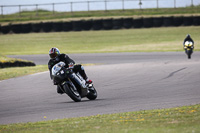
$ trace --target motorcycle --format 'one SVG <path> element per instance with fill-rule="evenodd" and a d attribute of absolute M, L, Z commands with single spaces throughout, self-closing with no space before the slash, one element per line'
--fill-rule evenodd
<path fill-rule="evenodd" d="M 55 82 L 56 82 L 62 91 L 67 94 L 70 98 L 76 102 L 80 102 L 81 100 L 81 98 L 86 97 L 90 100 L 95 100 L 97 97 L 97 92 L 93 84 L 87 84 L 86 82 L 80 74 L 78 73 L 73 72 L 73 65 L 69 65 L 68 69 L 67 67 L 66 69 L 65 66 L 66 64 L 64 62 L 60 62 L 56 64 L 52 67 L 51 73 L 52 71 L 52 77 L 54 81 Z"/>
<path fill-rule="evenodd" d="M 191 41 L 186 41 L 184 44 L 185 53 L 187 54 L 189 60 L 191 57 L 191 55 L 193 52 L 194 45 L 193 44 Z"/>

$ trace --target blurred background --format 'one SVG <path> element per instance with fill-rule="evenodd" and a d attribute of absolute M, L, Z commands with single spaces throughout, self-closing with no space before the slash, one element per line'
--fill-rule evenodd
<path fill-rule="evenodd" d="M 171 8 L 188 7 L 200 5 L 200 0 L 41 0 L 22 0 L 18 1 L 8 0 L 1 0 L 0 3 L 1 11 L 0 9 L 0 14 L 2 15 L 6 15 L 24 11 L 29 11 L 46 10 L 54 12 L 69 12 L 84 11 L 88 11 L 115 10 L 136 9 L 158 8 Z"/>

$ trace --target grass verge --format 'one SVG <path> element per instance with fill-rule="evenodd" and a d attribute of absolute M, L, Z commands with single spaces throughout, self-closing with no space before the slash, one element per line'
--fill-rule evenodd
<path fill-rule="evenodd" d="M 21 11 L 23 12 L 7 15 L 3 15 L 5 16 L 0 17 L 0 23 L 4 23 L 13 22 L 11 23 L 17 22 L 30 21 L 28 22 L 34 21 L 38 21 L 56 20 L 54 19 L 59 20 L 75 18 L 82 19 L 88 18 L 107 17 L 112 17 L 131 16 L 135 16 L 133 17 L 142 16 L 162 15 L 176 15 L 178 14 L 183 15 L 192 14 L 199 14 L 200 12 L 199 4 L 198 6 L 195 6 L 183 8 L 164 8 L 140 9 L 133 9 L 121 10 L 117 10 L 97 11 L 83 11 L 75 12 L 71 13 L 71 12 L 53 12 L 45 10 L 31 11 Z"/>
<path fill-rule="evenodd" d="M 70 133 L 79 132 L 83 132 L 94 133 L 92 132 L 100 133 L 104 132 L 109 133 L 113 132 L 117 133 L 126 132 L 140 132 L 138 133 L 146 132 L 150 133 L 161 132 L 165 133 L 166 132 L 174 133 L 181 132 L 187 133 L 188 132 L 200 132 L 200 105 L 185 106 L 174 108 L 157 110 L 152 110 L 132 112 L 113 114 L 98 115 L 94 116 L 76 118 L 72 118 L 56 120 L 45 121 L 33 123 L 10 124 L 6 125 L 0 125 L 0 132 L 13 132 L 17 133 L 26 132 L 66 132 Z M 47 116 L 44 116 L 44 120 Z"/>
<path fill-rule="evenodd" d="M 0 69 L 0 80 L 3 80 L 16 77 L 27 75 L 36 73 L 46 71 L 48 70 L 48 66 L 46 65 L 36 65 L 38 66 L 28 67 L 18 67 L 8 68 L 4 68 Z"/>
<path fill-rule="evenodd" d="M 182 43 L 187 34 L 190 34 L 193 39 L 195 43 L 195 50 L 200 50 L 200 40 L 199 36 L 200 26 L 190 26 L 186 27 L 169 27 L 155 28 L 133 29 L 116 30 L 104 31 L 93 31 L 71 32 L 63 32 L 41 33 L 19 34 L 8 34 L 0 36 L 1 41 L 0 42 L 0 53 L 4 55 L 10 55 L 33 54 L 48 54 L 49 49 L 52 47 L 58 47 L 62 53 L 93 53 L 116 52 L 152 52 L 175 51 L 182 51 L 183 49 Z"/>

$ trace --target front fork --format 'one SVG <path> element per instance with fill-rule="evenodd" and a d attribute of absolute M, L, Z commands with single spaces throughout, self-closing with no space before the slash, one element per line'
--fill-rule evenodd
<path fill-rule="evenodd" d="M 191 51 L 191 55 L 193 53 L 193 49 L 191 48 L 186 48 L 185 51 L 186 54 L 188 54 L 188 51 Z"/>

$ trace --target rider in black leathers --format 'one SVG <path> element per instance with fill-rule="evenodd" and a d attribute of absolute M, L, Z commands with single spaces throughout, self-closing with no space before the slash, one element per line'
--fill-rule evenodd
<path fill-rule="evenodd" d="M 64 54 L 60 54 L 60 50 L 59 52 L 58 48 L 51 48 L 49 52 L 49 55 L 51 59 L 50 59 L 48 63 L 48 66 L 50 73 L 51 80 L 52 78 L 51 70 L 54 65 L 59 62 L 62 61 L 67 65 L 65 66 L 66 68 L 69 67 L 69 63 L 71 65 L 73 65 L 73 70 L 75 73 L 79 72 L 82 77 L 86 80 L 86 83 L 92 83 L 92 81 L 88 79 L 87 75 L 86 74 L 82 65 L 80 64 L 76 64 L 75 66 L 75 62 L 72 59 L 67 56 L 69 55 Z M 63 93 L 58 86 L 57 87 L 57 91 L 59 94 L 63 94 Z M 54 82 L 54 85 L 57 85 L 57 84 L 58 83 Z"/>

